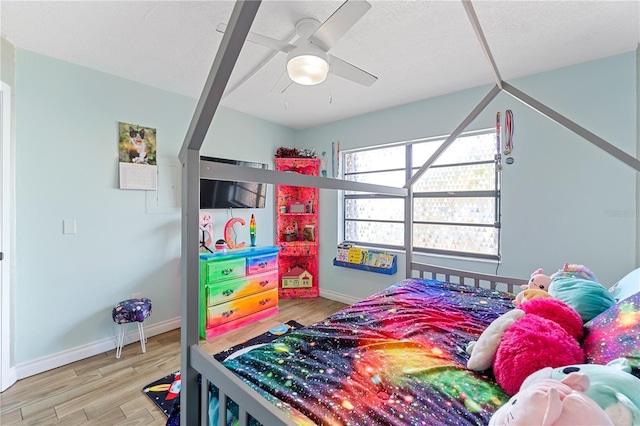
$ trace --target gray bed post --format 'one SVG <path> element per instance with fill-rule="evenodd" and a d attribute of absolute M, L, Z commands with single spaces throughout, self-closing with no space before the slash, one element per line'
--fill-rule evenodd
<path fill-rule="evenodd" d="M 215 57 L 209 74 L 185 137 L 179 156 L 183 166 L 182 179 L 182 253 L 181 261 L 182 271 L 181 324 L 181 386 L 180 399 L 181 409 L 180 416 L 182 425 L 199 425 L 199 409 L 189 404 L 198 404 L 198 373 L 191 365 L 191 346 L 199 346 L 199 315 L 188 315 L 187 312 L 199 309 L 199 242 L 198 238 L 199 220 L 199 191 L 200 165 L 199 152 L 245 40 L 260 5 L 260 0 L 244 1 L 238 0 L 233 9 L 228 26 Z"/>
<path fill-rule="evenodd" d="M 199 150 L 187 149 L 186 159 L 182 159 L 183 163 L 182 180 L 182 276 L 181 323 L 181 390 L 180 394 L 181 406 L 181 423 L 186 424 L 198 424 L 199 413 L 197 409 L 189 409 L 190 401 L 198 401 L 198 392 L 197 371 L 190 366 L 190 356 L 188 348 L 192 345 L 199 345 L 198 315 L 186 315 L 190 307 L 199 307 L 199 283 L 198 226 L 199 206 L 193 202 L 199 195 Z"/>

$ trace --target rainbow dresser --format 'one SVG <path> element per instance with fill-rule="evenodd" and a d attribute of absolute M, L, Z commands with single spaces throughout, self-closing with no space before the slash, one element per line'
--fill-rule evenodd
<path fill-rule="evenodd" d="M 200 335 L 204 338 L 210 338 L 241 326 L 261 319 L 278 311 L 278 247 L 262 246 L 264 247 L 251 247 L 200 254 Z"/>

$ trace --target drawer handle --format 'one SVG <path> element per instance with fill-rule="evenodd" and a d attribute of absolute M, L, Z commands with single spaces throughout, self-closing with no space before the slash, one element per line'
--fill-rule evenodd
<path fill-rule="evenodd" d="M 229 311 L 225 311 L 221 313 L 222 316 L 226 318 L 226 317 L 230 317 L 234 312 L 234 310 L 227 310 Z"/>
<path fill-rule="evenodd" d="M 264 261 L 260 262 L 258 264 L 259 267 L 263 268 L 267 266 L 268 264 L 268 262 Z"/>
<path fill-rule="evenodd" d="M 265 286 L 269 283 L 269 280 L 264 280 L 259 282 L 260 286 L 264 287 Z"/>
<path fill-rule="evenodd" d="M 270 302 L 271 300 L 271 298 L 265 298 L 267 299 L 263 299 L 259 301 L 259 303 L 262 307 L 263 306 Z"/>
<path fill-rule="evenodd" d="M 230 268 L 226 268 L 228 269 L 225 269 L 221 271 L 223 275 L 228 275 L 234 270 Z"/>
<path fill-rule="evenodd" d="M 233 289 L 226 289 L 228 290 L 224 290 L 222 293 L 223 296 L 229 296 L 234 293 L 235 290 Z"/>

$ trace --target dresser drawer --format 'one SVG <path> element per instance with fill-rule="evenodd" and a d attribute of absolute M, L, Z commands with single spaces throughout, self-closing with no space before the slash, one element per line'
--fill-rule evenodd
<path fill-rule="evenodd" d="M 225 302 L 276 287 L 278 282 L 278 272 L 275 270 L 273 271 L 238 279 L 227 281 L 217 284 L 211 284 L 206 287 L 207 296 L 207 305 L 210 306 Z"/>
<path fill-rule="evenodd" d="M 277 262 L 278 258 L 277 253 L 268 255 L 251 257 L 247 257 L 247 275 L 252 275 L 257 274 L 268 271 L 275 270 L 277 267 Z"/>
<path fill-rule="evenodd" d="M 243 317 L 251 314 L 277 305 L 278 301 L 278 290 L 275 288 L 266 291 L 251 295 L 213 306 L 207 308 L 207 327 L 214 327 Z"/>
<path fill-rule="evenodd" d="M 245 258 L 237 258 L 233 259 L 220 261 L 210 261 L 205 263 L 204 271 L 203 272 L 205 276 L 205 282 L 207 284 L 229 279 L 243 277 L 245 276 L 246 267 Z"/>

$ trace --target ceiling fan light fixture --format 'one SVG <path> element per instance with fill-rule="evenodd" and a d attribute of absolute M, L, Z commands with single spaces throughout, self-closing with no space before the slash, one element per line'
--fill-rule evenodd
<path fill-rule="evenodd" d="M 327 77 L 329 70 L 329 63 L 326 53 L 317 48 L 315 49 L 296 49 L 289 53 L 287 60 L 287 71 L 290 78 L 296 83 L 304 85 L 316 85 L 322 83 Z"/>

